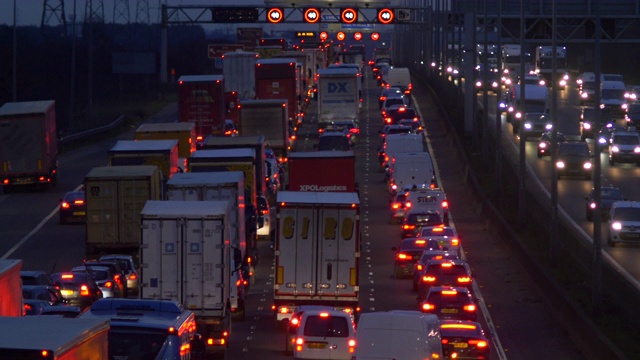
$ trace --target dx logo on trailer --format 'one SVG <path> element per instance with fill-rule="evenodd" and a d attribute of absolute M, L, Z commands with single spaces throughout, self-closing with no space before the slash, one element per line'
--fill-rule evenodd
<path fill-rule="evenodd" d="M 341 82 L 337 83 L 328 83 L 328 92 L 331 93 L 347 93 L 347 82 Z"/>

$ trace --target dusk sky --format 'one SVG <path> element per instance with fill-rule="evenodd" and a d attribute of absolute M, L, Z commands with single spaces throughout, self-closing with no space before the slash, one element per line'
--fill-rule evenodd
<path fill-rule="evenodd" d="M 240 4 L 244 5 L 263 4 L 265 2 L 258 0 L 148 0 L 150 16 L 151 22 L 158 22 L 160 4 L 163 3 L 169 5 L 207 5 L 216 4 L 223 5 Z M 16 6 L 16 22 L 18 26 L 33 25 L 40 25 L 43 10 L 44 0 L 15 0 Z M 13 25 L 13 6 L 14 0 L 0 0 L 0 24 Z M 104 5 L 105 21 L 112 22 L 113 18 L 114 0 L 101 0 Z M 75 0 L 76 6 L 76 13 L 79 19 L 83 18 L 87 0 Z M 64 0 L 65 8 L 65 14 L 69 22 L 74 12 L 73 10 L 74 0 Z M 131 21 L 135 20 L 137 0 L 129 0 L 129 8 Z M 48 0 L 49 7 L 57 6 L 61 1 L 56 0 Z M 93 0 L 94 9 L 99 0 Z"/>

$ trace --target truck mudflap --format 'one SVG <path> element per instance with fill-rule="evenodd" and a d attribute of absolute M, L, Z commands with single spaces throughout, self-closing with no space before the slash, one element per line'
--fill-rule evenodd
<path fill-rule="evenodd" d="M 196 321 L 197 333 L 201 335 L 206 346 L 205 350 L 208 357 L 213 354 L 224 354 L 228 346 L 228 342 L 231 331 L 231 317 L 229 312 L 223 317 L 206 317 L 202 316 L 200 317 L 196 316 Z"/>

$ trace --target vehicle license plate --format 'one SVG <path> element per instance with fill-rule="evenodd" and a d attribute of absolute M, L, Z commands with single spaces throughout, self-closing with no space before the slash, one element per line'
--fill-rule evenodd
<path fill-rule="evenodd" d="M 65 296 L 69 296 L 73 295 L 73 291 L 71 290 L 67 290 L 61 289 L 63 290 L 59 290 L 61 291 L 61 295 Z"/>
<path fill-rule="evenodd" d="M 468 343 L 452 343 L 453 347 L 456 348 L 468 348 Z"/>
<path fill-rule="evenodd" d="M 458 313 L 458 309 L 452 308 L 443 308 L 441 311 L 441 313 L 445 313 L 449 314 L 454 313 Z"/>
<path fill-rule="evenodd" d="M 308 348 L 313 349 L 325 349 L 327 344 L 325 343 L 308 343 L 307 346 Z"/>
<path fill-rule="evenodd" d="M 78 211 L 80 212 L 74 212 L 73 215 L 76 216 L 85 216 L 86 214 L 86 212 L 82 211 Z"/>

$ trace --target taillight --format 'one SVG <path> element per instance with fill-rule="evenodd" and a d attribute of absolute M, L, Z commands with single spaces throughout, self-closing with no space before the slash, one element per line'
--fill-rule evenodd
<path fill-rule="evenodd" d="M 391 117 L 386 117 L 385 120 L 386 123 L 391 123 L 392 120 Z"/>
<path fill-rule="evenodd" d="M 395 210 L 396 210 L 400 208 L 400 204 L 398 203 L 393 203 L 392 205 L 392 209 Z"/>
<path fill-rule="evenodd" d="M 350 131 L 348 132 L 355 134 L 359 134 L 359 129 L 357 128 L 352 128 L 348 130 Z"/>
<path fill-rule="evenodd" d="M 416 267 L 417 270 L 419 271 L 423 270 L 423 266 L 419 264 L 417 264 Z"/>
<path fill-rule="evenodd" d="M 356 341 L 354 339 L 350 339 L 348 342 L 349 349 L 349 353 L 354 353 L 356 344 Z"/>
<path fill-rule="evenodd" d="M 448 202 L 447 200 L 443 200 L 442 203 L 442 207 L 444 208 L 448 208 Z"/>
<path fill-rule="evenodd" d="M 110 281 L 108 281 L 104 283 L 104 287 L 108 288 L 112 288 L 113 287 L 113 283 Z"/>
<path fill-rule="evenodd" d="M 430 283 L 435 282 L 436 278 L 435 276 L 426 276 L 426 275 L 422 277 L 422 281 L 425 282 L 426 282 Z"/>
<path fill-rule="evenodd" d="M 83 296 L 88 296 L 90 295 L 89 288 L 87 285 L 81 285 L 80 290 L 80 295 Z"/>
<path fill-rule="evenodd" d="M 476 310 L 476 306 L 472 304 L 468 305 L 466 305 L 462 308 L 466 311 L 469 312 L 475 312 Z"/>
<path fill-rule="evenodd" d="M 406 260 L 408 258 L 407 254 L 402 253 L 398 253 L 400 254 L 397 254 L 397 258 L 400 260 Z"/>
<path fill-rule="evenodd" d="M 457 283 L 469 283 L 471 282 L 471 278 L 467 276 L 462 276 L 464 277 L 458 277 L 457 281 L 459 282 Z"/>
<path fill-rule="evenodd" d="M 131 280 L 133 280 L 137 279 L 137 274 L 135 273 L 131 273 L 128 278 Z"/>
<path fill-rule="evenodd" d="M 62 202 L 61 204 L 61 208 L 67 209 L 71 206 L 66 202 Z"/>
<path fill-rule="evenodd" d="M 470 345 L 474 345 L 478 348 L 486 348 L 488 345 L 486 341 L 482 340 L 471 340 L 468 342 Z"/>
<path fill-rule="evenodd" d="M 299 324 L 299 319 L 296 317 L 295 317 L 291 319 L 290 324 L 290 325 L 294 326 L 298 326 Z"/>
<path fill-rule="evenodd" d="M 269 211 L 267 210 L 263 210 L 260 212 L 264 215 L 267 215 Z"/>
<path fill-rule="evenodd" d="M 405 224 L 404 226 L 403 224 L 403 230 L 411 230 L 415 229 L 416 226 L 414 225 L 409 224 Z"/>
<path fill-rule="evenodd" d="M 459 240 L 456 238 L 455 238 L 451 240 L 451 245 L 454 246 L 459 246 Z"/>
<path fill-rule="evenodd" d="M 425 311 L 430 311 L 435 310 L 435 305 L 427 303 L 423 303 L 422 306 L 422 310 Z"/>

